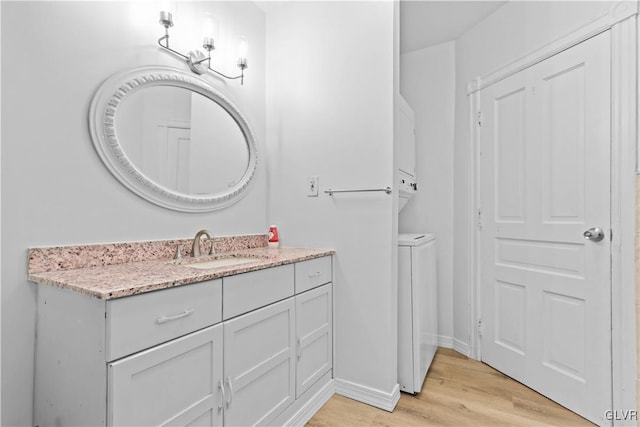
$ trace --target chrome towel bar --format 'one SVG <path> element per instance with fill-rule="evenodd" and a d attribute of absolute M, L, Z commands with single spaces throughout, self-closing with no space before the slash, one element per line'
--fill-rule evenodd
<path fill-rule="evenodd" d="M 331 196 L 335 193 L 340 193 L 361 192 L 379 192 L 383 191 L 387 194 L 391 194 L 393 192 L 392 191 L 391 187 L 387 186 L 386 188 L 374 189 L 356 189 L 342 190 L 338 190 L 328 189 L 324 191 L 327 194 Z"/>

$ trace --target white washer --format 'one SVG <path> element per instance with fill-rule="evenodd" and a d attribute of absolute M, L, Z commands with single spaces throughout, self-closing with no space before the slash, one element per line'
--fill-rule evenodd
<path fill-rule="evenodd" d="M 436 236 L 432 234 L 399 234 L 398 243 L 398 270 L 399 274 L 398 289 L 398 380 L 401 391 L 414 394 L 420 392 L 427 372 L 437 349 L 438 335 L 437 328 L 438 316 L 437 307 Z"/>

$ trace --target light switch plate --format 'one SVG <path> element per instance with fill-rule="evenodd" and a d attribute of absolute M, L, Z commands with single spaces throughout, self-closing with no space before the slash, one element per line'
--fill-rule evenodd
<path fill-rule="evenodd" d="M 318 192 L 319 178 L 318 176 L 311 176 L 307 178 L 307 196 L 310 197 L 316 197 L 318 196 Z"/>

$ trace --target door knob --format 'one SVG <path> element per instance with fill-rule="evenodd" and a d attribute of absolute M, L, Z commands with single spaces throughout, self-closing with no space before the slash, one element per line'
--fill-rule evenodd
<path fill-rule="evenodd" d="M 601 228 L 597 227 L 592 227 L 584 232 L 583 235 L 585 239 L 590 240 L 596 242 L 598 242 L 604 239 L 604 232 Z"/>

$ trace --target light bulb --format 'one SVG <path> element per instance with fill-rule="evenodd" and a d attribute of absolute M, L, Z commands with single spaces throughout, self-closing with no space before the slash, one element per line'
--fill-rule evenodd
<path fill-rule="evenodd" d="M 172 10 L 175 11 L 175 9 L 168 0 L 161 0 L 158 5 L 160 10 L 159 19 L 159 23 L 166 28 L 172 27 L 174 24 L 173 19 Z"/>
<path fill-rule="evenodd" d="M 202 25 L 203 37 L 208 38 L 215 39 L 217 35 L 217 22 L 213 15 L 209 13 L 205 13 Z"/>
<path fill-rule="evenodd" d="M 248 68 L 247 56 L 248 46 L 248 42 L 245 37 L 240 37 L 238 41 L 238 55 L 237 66 L 241 69 L 244 75 L 244 70 Z M 243 80 L 242 78 L 241 83 L 242 85 Z"/>
<path fill-rule="evenodd" d="M 242 37 L 240 37 L 238 43 L 238 57 L 244 59 L 248 58 L 247 57 L 248 47 L 248 42 L 246 38 Z"/>
<path fill-rule="evenodd" d="M 161 10 L 159 14 L 159 23 L 165 27 L 165 28 L 169 28 L 173 26 L 173 18 L 172 13 L 165 10 Z"/>

